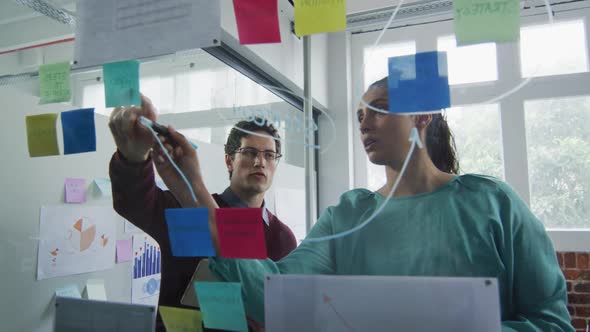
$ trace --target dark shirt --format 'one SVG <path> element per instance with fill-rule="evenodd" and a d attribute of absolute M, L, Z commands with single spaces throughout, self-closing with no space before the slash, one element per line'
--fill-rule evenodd
<path fill-rule="evenodd" d="M 159 299 L 159 305 L 182 307 L 180 300 L 201 258 L 183 257 L 176 257 L 172 256 L 164 213 L 165 209 L 181 207 L 170 191 L 164 191 L 156 186 L 153 166 L 151 160 L 140 163 L 134 163 L 126 161 L 119 152 L 115 152 L 111 160 L 109 167 L 112 189 L 113 204 L 115 211 L 156 240 L 160 246 L 162 255 L 161 266 L 161 284 Z M 274 215 L 264 208 L 268 223 L 264 221 L 264 227 L 268 256 L 272 260 L 277 261 L 289 254 L 297 245 L 296 239 L 291 230 Z M 220 207 L 235 207 L 246 206 L 228 188 L 221 195 L 213 194 L 214 199 Z"/>

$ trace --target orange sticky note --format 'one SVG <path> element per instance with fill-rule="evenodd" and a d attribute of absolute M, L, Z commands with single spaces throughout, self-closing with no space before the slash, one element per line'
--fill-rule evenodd
<path fill-rule="evenodd" d="M 221 256 L 227 258 L 236 258 L 267 259 L 267 251 L 265 239 L 262 212 L 262 208 L 222 208 L 215 210 L 216 220 Z"/>

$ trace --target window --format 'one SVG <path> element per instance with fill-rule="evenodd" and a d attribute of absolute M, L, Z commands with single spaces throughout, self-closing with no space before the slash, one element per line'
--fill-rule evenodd
<path fill-rule="evenodd" d="M 494 81 L 498 79 L 496 52 L 496 44 L 490 43 L 458 47 L 456 47 L 456 38 L 452 36 L 438 37 L 438 50 L 442 52 L 447 52 L 448 71 L 449 85 Z"/>
<path fill-rule="evenodd" d="M 416 44 L 413 40 L 412 41 L 404 42 L 389 44 L 378 46 L 373 49 L 370 47 L 364 48 L 364 86 L 363 91 L 367 89 L 370 84 L 387 76 L 388 76 L 388 58 L 396 56 L 412 55 L 416 53 Z"/>
<path fill-rule="evenodd" d="M 531 206 L 533 211 L 544 223 L 547 228 L 590 228 L 590 222 L 588 218 L 590 211 L 590 139 L 590 96 L 556 99 L 533 100 L 525 102 L 525 111 L 529 173 L 531 192 Z"/>
<path fill-rule="evenodd" d="M 587 47 L 584 21 L 580 20 L 575 21 L 531 26 L 521 29 L 520 48 L 521 66 L 521 70 L 523 77 L 531 77 L 566 74 L 584 72 L 588 72 Z"/>
<path fill-rule="evenodd" d="M 455 107 L 448 109 L 446 115 L 449 126 L 454 136 L 455 140 L 460 169 L 461 174 L 471 173 L 488 175 L 503 178 L 504 173 L 502 155 L 501 125 L 500 120 L 499 107 L 496 103 L 486 105 L 477 105 L 471 106 Z"/>

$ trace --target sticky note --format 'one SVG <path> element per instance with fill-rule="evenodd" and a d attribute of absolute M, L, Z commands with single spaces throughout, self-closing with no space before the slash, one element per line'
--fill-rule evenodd
<path fill-rule="evenodd" d="M 240 258 L 263 259 L 267 259 L 267 251 L 264 230 L 262 212 L 262 208 L 222 208 L 215 210 L 216 222 L 221 256 L 227 258 Z"/>
<path fill-rule="evenodd" d="M 228 330 L 235 331 L 248 331 L 245 311 L 242 299 L 241 287 L 241 283 L 223 282 L 195 282 L 194 285 L 201 311 L 205 327 L 207 328 Z"/>
<path fill-rule="evenodd" d="M 70 83 L 70 64 L 68 62 L 54 64 L 42 65 L 39 68 L 40 99 L 40 104 L 54 103 L 68 101 L 71 99 Z"/>
<path fill-rule="evenodd" d="M 116 245 L 116 257 L 117 263 L 120 263 L 130 261 L 132 257 L 132 239 L 125 239 L 123 240 L 117 240 Z"/>
<path fill-rule="evenodd" d="M 173 256 L 182 257 L 207 257 L 214 256 L 215 252 L 209 228 L 209 216 L 207 208 L 181 208 L 177 209 L 166 209 L 165 214 L 171 246 Z"/>
<path fill-rule="evenodd" d="M 111 182 L 110 179 L 104 178 L 98 178 L 93 181 L 98 189 L 101 196 L 110 197 L 112 196 Z"/>
<path fill-rule="evenodd" d="M 295 29 L 296 35 L 301 36 L 317 33 L 338 31 L 346 29 L 346 4 L 344 0 L 295 0 Z"/>
<path fill-rule="evenodd" d="M 389 101 L 389 111 L 392 113 L 417 113 L 438 111 L 450 107 L 450 91 L 448 81 L 447 58 L 445 52 L 427 52 L 411 55 L 389 58 L 389 74 L 388 79 Z"/>
<path fill-rule="evenodd" d="M 159 306 L 159 312 L 167 332 L 198 332 L 202 331 L 202 319 L 201 312 L 195 310 L 163 306 Z"/>
<path fill-rule="evenodd" d="M 85 293 L 87 299 L 96 300 L 100 300 L 105 301 L 107 300 L 105 288 L 104 283 L 104 281 L 99 279 L 88 279 L 87 282 L 86 286 Z"/>
<path fill-rule="evenodd" d="M 71 284 L 72 285 L 67 285 L 63 287 L 59 288 L 55 291 L 56 296 L 64 297 L 81 298 L 81 295 L 77 285 Z"/>
<path fill-rule="evenodd" d="M 29 116 L 26 117 L 27 139 L 29 153 L 30 157 L 34 157 L 55 155 L 59 155 L 59 151 L 56 130 L 56 122 L 58 115 L 54 113 L 48 113 L 50 114 L 45 114 Z"/>
<path fill-rule="evenodd" d="M 96 151 L 96 138 L 94 116 L 94 108 L 88 108 L 86 109 L 82 109 L 63 112 L 61 114 L 61 118 L 63 131 L 64 149 L 64 154 L 71 154 Z"/>
<path fill-rule="evenodd" d="M 509 42 L 518 40 L 520 31 L 520 0 L 453 0 L 454 26 L 458 46 L 486 42 Z"/>
<path fill-rule="evenodd" d="M 139 62 L 135 60 L 130 60 L 128 61 L 116 62 L 103 64 L 103 71 L 106 103 L 106 107 L 113 107 L 135 105 L 141 105 L 141 99 L 139 91 Z"/>
<path fill-rule="evenodd" d="M 238 30 L 240 44 L 280 43 L 281 39 L 279 25 L 277 0 L 233 0 L 234 9 Z"/>
<path fill-rule="evenodd" d="M 66 203 L 82 203 L 86 202 L 86 183 L 85 179 L 81 178 L 66 178 L 64 186 L 65 186 L 65 199 Z"/>

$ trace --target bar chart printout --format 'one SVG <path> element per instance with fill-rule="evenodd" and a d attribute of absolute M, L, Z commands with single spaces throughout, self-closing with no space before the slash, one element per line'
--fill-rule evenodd
<path fill-rule="evenodd" d="M 161 277 L 161 252 L 158 243 L 147 234 L 135 234 L 133 237 L 133 257 L 132 280 L 132 303 L 153 305 L 156 306 L 158 300 Z"/>

